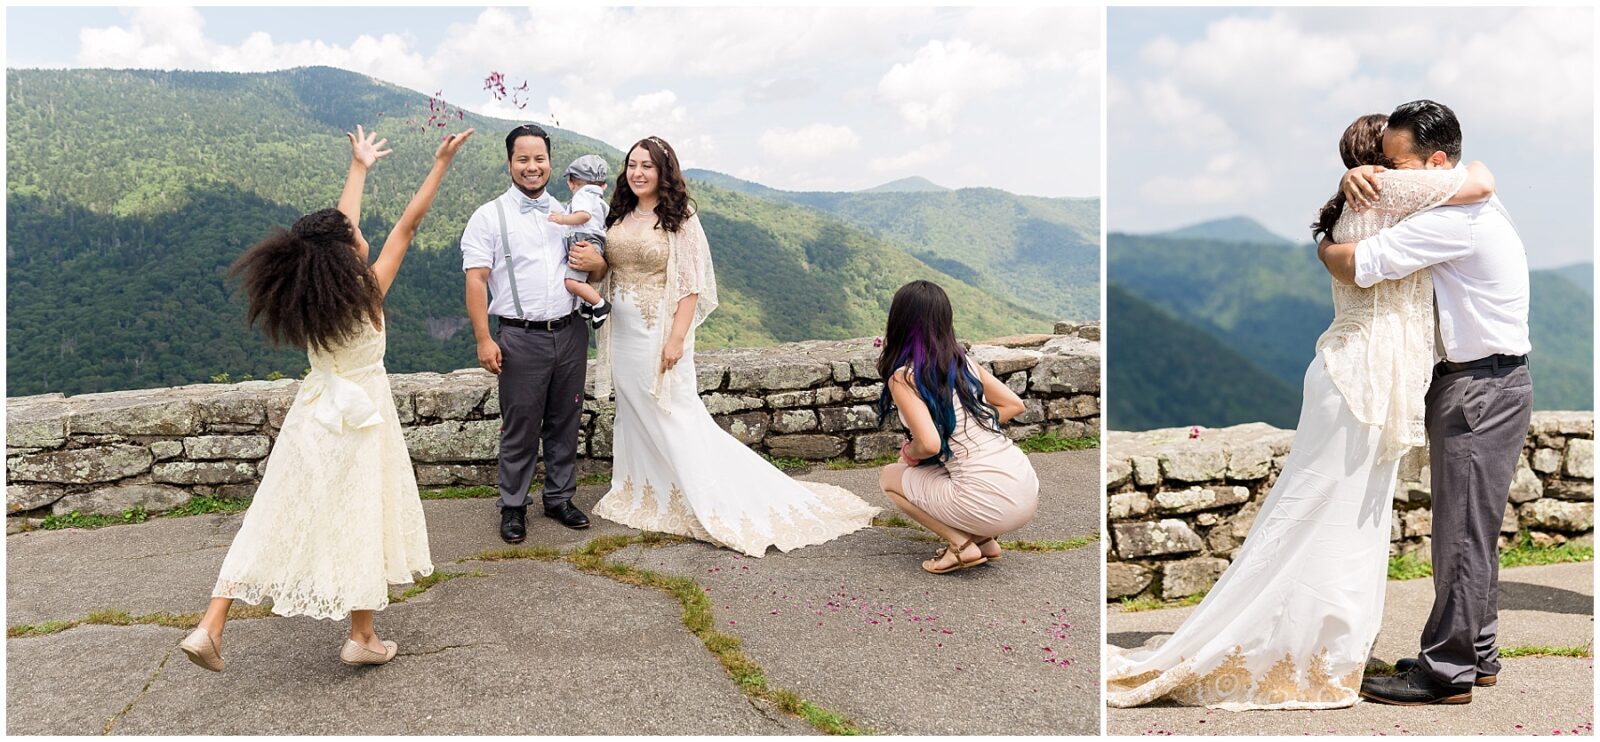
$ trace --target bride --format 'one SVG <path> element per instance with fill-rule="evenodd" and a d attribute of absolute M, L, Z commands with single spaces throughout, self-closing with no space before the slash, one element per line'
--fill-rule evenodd
<path fill-rule="evenodd" d="M 1317 355 L 1305 373 L 1302 410 L 1288 457 L 1234 561 L 1198 607 L 1166 642 L 1153 649 L 1109 651 L 1106 702 L 1113 707 L 1138 706 L 1165 697 L 1184 704 L 1226 709 L 1327 709 L 1356 704 L 1364 667 L 1382 618 L 1393 496 L 1399 459 L 1410 448 L 1424 445 L 1423 407 L 1434 356 L 1433 283 L 1427 269 L 1365 289 L 1333 282 L 1334 321 L 1316 342 Z M 1313 234 L 1330 233 L 1336 241 L 1358 241 L 1421 211 L 1448 203 L 1473 203 L 1490 197 L 1494 182 L 1483 165 L 1431 170 L 1385 170 L 1381 144 L 1386 115 L 1367 115 L 1348 126 L 1339 145 L 1347 169 L 1375 166 L 1380 186 L 1375 200 L 1348 206 L 1341 192 L 1322 208 Z"/>
<path fill-rule="evenodd" d="M 821 543 L 865 527 L 879 510 L 839 487 L 793 480 L 718 427 L 698 396 L 694 359 L 694 331 L 717 306 L 717 292 L 708 245 L 673 148 L 657 137 L 647 137 L 631 147 L 607 217 L 606 270 L 600 292 L 614 305 L 611 318 L 599 331 L 596 396 L 604 400 L 614 384 L 616 394 L 612 486 L 592 512 L 629 527 L 688 536 L 760 558 L 771 545 L 784 551 Z"/>

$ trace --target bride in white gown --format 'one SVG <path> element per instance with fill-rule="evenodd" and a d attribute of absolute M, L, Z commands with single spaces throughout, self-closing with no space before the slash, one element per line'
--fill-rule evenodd
<path fill-rule="evenodd" d="M 689 536 L 760 558 L 771 545 L 784 551 L 829 540 L 867 526 L 878 510 L 841 487 L 793 480 L 721 429 L 699 399 L 693 355 L 694 331 L 718 304 L 709 246 L 686 189 L 677 156 L 663 140 L 649 136 L 630 149 L 608 219 L 606 251 L 607 270 L 601 292 L 614 306 L 609 320 L 599 332 L 596 395 L 605 399 L 614 384 L 617 410 L 614 426 L 612 488 L 594 508 L 594 514 L 633 528 Z"/>
<path fill-rule="evenodd" d="M 1229 710 L 1338 708 L 1356 704 L 1363 670 L 1382 619 L 1394 490 L 1399 459 L 1409 448 L 1424 445 L 1423 400 L 1433 362 L 1433 302 L 1430 270 L 1365 289 L 1333 283 L 1335 319 L 1317 342 L 1317 355 L 1305 374 L 1302 409 L 1291 450 L 1246 539 L 1229 568 L 1177 632 L 1156 648 L 1109 651 L 1106 697 L 1110 707 L 1131 707 L 1162 699 Z M 1485 200 L 1493 187 L 1486 170 L 1475 162 L 1471 169 L 1383 171 L 1378 199 L 1365 209 L 1345 208 L 1342 194 L 1328 202 L 1315 228 L 1341 242 L 1356 242 L 1421 211 L 1446 204 Z M 1381 138 L 1386 116 L 1362 116 L 1347 129 L 1339 147 L 1346 166 L 1383 165 Z"/>

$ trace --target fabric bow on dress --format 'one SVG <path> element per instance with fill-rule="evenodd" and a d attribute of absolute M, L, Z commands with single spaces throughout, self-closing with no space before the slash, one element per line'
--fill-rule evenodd
<path fill-rule="evenodd" d="M 314 368 L 303 383 L 303 392 L 312 415 L 325 428 L 335 433 L 375 426 L 381 423 L 380 411 L 366 390 L 352 379 L 384 368 L 382 362 L 340 373 L 325 369 Z"/>

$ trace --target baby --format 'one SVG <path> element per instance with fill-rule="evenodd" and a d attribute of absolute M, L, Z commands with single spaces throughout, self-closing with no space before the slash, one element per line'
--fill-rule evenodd
<path fill-rule="evenodd" d="M 568 248 L 580 241 L 586 241 L 603 255 L 605 243 L 605 222 L 609 210 L 604 198 L 609 169 L 605 160 L 597 155 L 590 154 L 576 158 L 564 172 L 572 196 L 567 214 L 550 213 L 550 221 L 570 228 L 567 240 Z M 589 274 L 569 268 L 565 284 L 568 291 L 583 300 L 578 313 L 597 329 L 603 325 L 612 308 L 587 281 Z"/>

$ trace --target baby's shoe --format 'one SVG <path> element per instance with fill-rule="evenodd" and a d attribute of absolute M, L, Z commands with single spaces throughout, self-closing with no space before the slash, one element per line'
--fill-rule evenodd
<path fill-rule="evenodd" d="M 593 328 L 598 329 L 604 324 L 607 319 L 612 307 L 609 303 L 602 299 L 600 303 L 591 307 L 588 307 L 589 311 L 587 318 L 590 324 Z"/>

